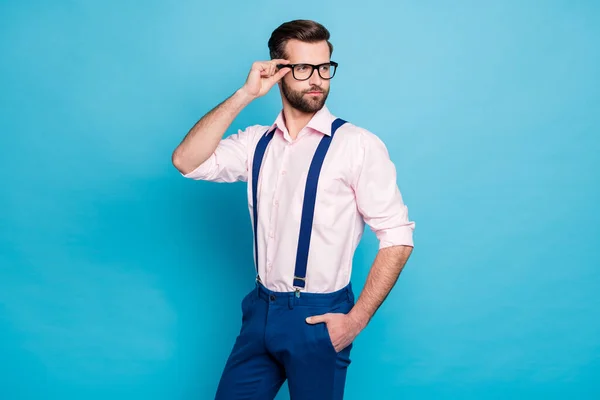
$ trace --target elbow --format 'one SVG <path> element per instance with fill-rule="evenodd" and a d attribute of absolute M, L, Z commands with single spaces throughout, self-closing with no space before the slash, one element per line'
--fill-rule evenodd
<path fill-rule="evenodd" d="M 194 168 L 190 168 L 189 164 L 185 162 L 185 160 L 179 148 L 172 153 L 171 161 L 173 165 L 180 173 L 185 174 L 190 173 L 193 169 Z"/>
<path fill-rule="evenodd" d="M 199 160 L 195 160 L 188 155 L 184 154 L 182 148 L 178 148 L 172 153 L 171 160 L 173 165 L 181 174 L 186 175 L 191 173 L 195 171 L 198 167 L 204 163 L 208 159 Z"/>

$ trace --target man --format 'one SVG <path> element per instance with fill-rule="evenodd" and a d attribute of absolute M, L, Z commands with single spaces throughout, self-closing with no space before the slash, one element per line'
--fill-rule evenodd
<path fill-rule="evenodd" d="M 242 327 L 223 372 L 216 394 L 216 399 L 273 399 L 286 379 L 293 400 L 342 399 L 353 340 L 366 326 L 394 285 L 412 250 L 414 223 L 410 221 L 397 184 L 395 168 L 382 141 L 371 132 L 332 116 L 325 104 L 337 64 L 331 60 L 332 47 L 327 29 L 315 21 L 297 20 L 282 24 L 273 32 L 269 42 L 271 61 L 254 63 L 243 86 L 196 123 L 173 153 L 172 163 L 187 178 L 217 182 L 248 181 L 248 202 L 254 233 L 254 254 L 257 273 L 256 286 L 242 301 Z M 224 134 L 241 110 L 253 100 L 266 94 L 277 82 L 284 107 L 271 126 L 254 125 L 223 139 Z M 353 255 L 363 233 L 366 222 L 379 238 L 379 250 L 360 296 L 356 303 L 350 282 Z"/>

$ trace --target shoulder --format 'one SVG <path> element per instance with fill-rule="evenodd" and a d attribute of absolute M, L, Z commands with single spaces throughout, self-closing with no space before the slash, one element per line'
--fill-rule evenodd
<path fill-rule="evenodd" d="M 260 137 L 270 129 L 271 127 L 266 125 L 256 124 L 255 125 L 251 125 L 247 126 L 243 129 L 238 129 L 237 135 L 242 136 L 246 136 L 244 137 L 251 138 Z"/>
<path fill-rule="evenodd" d="M 263 135 L 268 132 L 271 127 L 266 125 L 257 124 L 255 125 L 249 125 L 242 129 L 238 129 L 236 133 L 231 134 L 228 139 L 238 140 L 243 142 L 247 146 L 250 148 L 254 147 Z"/>
<path fill-rule="evenodd" d="M 383 140 L 375 133 L 369 130 L 348 121 L 339 128 L 340 132 L 346 141 L 347 141 L 353 146 L 358 146 L 364 151 L 369 151 L 373 150 L 378 151 L 383 151 L 387 154 L 387 149 Z"/>

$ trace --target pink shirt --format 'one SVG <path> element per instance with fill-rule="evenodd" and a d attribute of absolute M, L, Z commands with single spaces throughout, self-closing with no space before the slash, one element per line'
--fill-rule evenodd
<path fill-rule="evenodd" d="M 319 178 L 304 292 L 326 293 L 341 289 L 351 281 L 353 255 L 367 223 L 379 239 L 379 249 L 395 245 L 413 246 L 413 234 L 415 223 L 409 220 L 407 207 L 404 203 L 396 181 L 396 171 L 383 142 L 371 132 L 347 122 L 336 131 L 323 164 Z M 322 136 L 331 134 L 331 126 L 335 118 L 325 105 L 311 120 L 293 141 L 285 126 L 282 111 L 272 126 L 254 125 L 222 139 L 212 156 L 193 171 L 182 176 L 193 179 L 217 182 L 247 182 L 247 194 L 250 217 L 253 224 L 252 165 L 255 148 L 260 138 L 267 132 L 277 128 L 264 156 L 258 182 L 258 272 L 264 285 L 275 291 L 294 291 L 293 281 L 298 243 L 304 191 L 309 167 Z"/>

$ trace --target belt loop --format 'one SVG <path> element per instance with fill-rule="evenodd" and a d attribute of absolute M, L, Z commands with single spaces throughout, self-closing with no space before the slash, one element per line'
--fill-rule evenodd
<path fill-rule="evenodd" d="M 289 309 L 294 309 L 295 301 L 295 297 L 293 293 L 290 293 L 288 297 L 288 303 Z"/>

